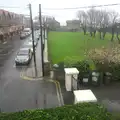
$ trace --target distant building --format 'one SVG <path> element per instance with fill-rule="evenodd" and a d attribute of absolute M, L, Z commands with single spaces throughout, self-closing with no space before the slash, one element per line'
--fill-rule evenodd
<path fill-rule="evenodd" d="M 78 20 L 67 20 L 66 23 L 68 29 L 80 29 L 80 21 Z"/>
<path fill-rule="evenodd" d="M 23 23 L 23 17 L 25 17 L 21 14 L 18 14 L 11 12 L 1 9 L 0 10 L 0 34 L 9 34 L 9 32 L 16 31 L 19 29 L 22 29 Z"/>
<path fill-rule="evenodd" d="M 41 20 L 42 24 L 44 24 L 50 28 L 50 29 L 54 29 L 54 30 L 58 28 L 60 28 L 60 22 L 57 21 L 57 19 L 56 21 L 54 17 L 46 16 L 42 16 L 42 22 Z M 39 17 L 37 15 L 34 19 L 34 26 L 39 26 Z"/>
<path fill-rule="evenodd" d="M 60 28 L 60 21 L 59 23 L 56 19 L 55 21 L 55 18 L 47 18 L 46 21 L 46 23 L 50 29 L 53 29 Z"/>
<path fill-rule="evenodd" d="M 24 27 L 29 28 L 31 27 L 31 24 L 30 17 L 23 17 L 23 23 Z"/>

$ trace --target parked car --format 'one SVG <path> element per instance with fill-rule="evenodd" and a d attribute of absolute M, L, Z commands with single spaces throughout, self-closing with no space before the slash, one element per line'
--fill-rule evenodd
<path fill-rule="evenodd" d="M 37 46 L 38 42 L 35 38 L 34 41 L 34 45 Z M 33 40 L 32 42 L 32 39 L 29 39 L 29 43 L 32 44 Z"/>
<path fill-rule="evenodd" d="M 33 54 L 33 46 L 32 42 L 25 42 L 25 44 L 21 47 L 24 48 L 29 48 Z"/>
<path fill-rule="evenodd" d="M 19 65 L 28 65 L 30 62 L 32 58 L 32 53 L 30 49 L 26 48 L 21 48 L 17 54 L 16 59 L 15 57 L 15 62 L 16 66 Z"/>
<path fill-rule="evenodd" d="M 22 32 L 20 35 L 20 39 L 24 39 L 26 37 L 26 33 Z"/>
<path fill-rule="evenodd" d="M 37 31 L 35 34 L 35 39 L 38 41 L 40 37 L 40 33 Z"/>
<path fill-rule="evenodd" d="M 24 39 L 29 36 L 30 36 L 31 32 L 31 29 L 29 28 L 24 28 L 24 29 L 21 33 L 20 35 L 20 39 Z"/>

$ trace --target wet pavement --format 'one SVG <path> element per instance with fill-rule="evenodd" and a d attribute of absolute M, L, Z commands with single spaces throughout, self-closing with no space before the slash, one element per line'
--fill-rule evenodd
<path fill-rule="evenodd" d="M 3 92 L 4 96 L 3 94 L 2 101 L 1 110 L 6 112 L 10 112 L 21 111 L 25 109 L 45 108 L 49 108 L 58 106 L 58 102 L 56 94 L 56 89 L 54 84 L 52 83 L 40 81 L 26 81 L 20 80 L 18 81 L 14 80 L 14 81 L 9 83 L 9 85 L 7 85 Z"/>
<path fill-rule="evenodd" d="M 116 112 L 120 113 L 120 94 L 119 96 L 120 90 L 120 82 L 114 82 L 110 84 L 110 85 L 98 87 L 86 87 L 86 89 L 91 89 L 94 94 L 96 97 L 99 103 L 103 104 L 108 110 L 108 111 L 112 112 Z M 64 104 L 74 104 L 74 95 L 72 91 L 67 92 L 65 88 L 64 81 L 65 80 L 59 81 L 61 83 L 60 86 L 61 84 L 62 93 L 64 101 Z"/>
<path fill-rule="evenodd" d="M 26 109 L 42 108 L 46 108 L 58 106 L 58 99 L 55 84 L 51 82 L 44 82 L 40 80 L 35 81 L 25 80 L 21 78 L 20 74 L 28 68 L 32 68 L 30 67 L 33 66 L 33 60 L 32 63 L 31 62 L 30 66 L 24 67 L 26 66 L 16 67 L 14 61 L 17 52 L 24 42 L 26 40 L 20 40 L 19 37 L 16 36 L 13 40 L 13 42 L 12 43 L 8 43 L 12 46 L 11 49 L 8 51 L 12 50 L 13 51 L 8 54 L 10 55 L 1 55 L 0 58 L 0 64 L 1 62 L 0 71 L 0 108 L 2 112 L 11 112 L 20 111 Z M 39 60 L 39 65 L 36 66 L 40 67 L 41 67 L 40 59 L 41 61 L 40 55 L 41 51 L 40 46 L 40 41 L 39 39 L 39 44 L 37 49 L 38 49 L 36 53 L 37 57 L 38 62 Z M 29 39 L 28 37 L 27 39 Z"/>

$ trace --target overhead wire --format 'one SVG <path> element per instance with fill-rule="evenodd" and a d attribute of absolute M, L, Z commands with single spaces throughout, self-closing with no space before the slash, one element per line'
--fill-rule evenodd
<path fill-rule="evenodd" d="M 0 4 L 0 9 L 5 8 L 14 8 L 12 9 L 17 8 L 19 9 L 20 8 L 25 8 L 26 10 L 27 6 L 23 7 L 15 6 L 1 6 Z"/>
<path fill-rule="evenodd" d="M 6 6 L 0 5 L 0 9 L 6 10 L 7 11 L 15 13 L 14 12 L 17 14 L 22 14 L 27 17 L 30 15 L 22 12 L 15 12 L 15 9 L 22 9 L 23 10 L 28 9 L 28 5 L 22 7 L 18 6 Z"/>
<path fill-rule="evenodd" d="M 84 6 L 79 7 L 67 8 L 42 8 L 45 10 L 67 10 L 76 9 L 89 8 L 102 7 L 111 6 L 115 6 L 120 5 L 120 3 L 115 3 L 117 4 L 110 4 L 98 5 Z"/>

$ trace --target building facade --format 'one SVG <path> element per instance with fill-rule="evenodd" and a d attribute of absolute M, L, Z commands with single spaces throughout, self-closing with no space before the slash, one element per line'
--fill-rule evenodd
<path fill-rule="evenodd" d="M 24 25 L 24 15 L 20 14 L 18 14 L 11 12 L 1 9 L 0 10 L 0 35 L 6 36 L 6 34 L 8 38 L 11 32 L 12 34 L 14 31 L 14 33 L 19 31 L 23 29 Z"/>
<path fill-rule="evenodd" d="M 78 20 L 67 20 L 66 23 L 68 29 L 79 29 L 80 27 L 80 21 Z"/>
<path fill-rule="evenodd" d="M 55 18 L 46 18 L 46 23 L 47 25 L 50 29 L 54 30 L 58 28 L 60 28 L 60 21 L 59 23 L 56 19 L 55 21 Z"/>

